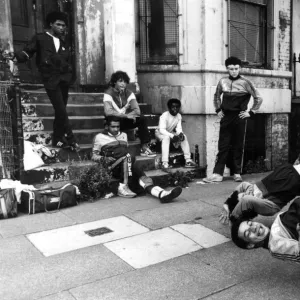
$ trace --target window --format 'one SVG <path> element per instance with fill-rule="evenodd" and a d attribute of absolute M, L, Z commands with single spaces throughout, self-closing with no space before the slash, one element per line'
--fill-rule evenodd
<path fill-rule="evenodd" d="M 229 55 L 238 57 L 243 61 L 243 65 L 247 67 L 253 67 L 271 69 L 273 61 L 273 43 L 272 39 L 273 21 L 272 0 L 230 0 L 229 5 Z"/>
<path fill-rule="evenodd" d="M 178 17 L 177 10 L 178 12 L 177 0 L 138 0 L 139 35 L 139 60 L 141 64 L 178 64 Z"/>

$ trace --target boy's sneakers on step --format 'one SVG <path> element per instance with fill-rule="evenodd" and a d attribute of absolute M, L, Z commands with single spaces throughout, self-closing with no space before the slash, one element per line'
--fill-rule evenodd
<path fill-rule="evenodd" d="M 242 182 L 242 178 L 240 174 L 234 174 L 233 176 L 233 180 L 236 182 Z"/>
<path fill-rule="evenodd" d="M 198 166 L 194 161 L 190 159 L 191 160 L 187 160 L 185 164 L 185 168 L 194 168 L 198 167 Z"/>
<path fill-rule="evenodd" d="M 166 190 L 162 191 L 159 197 L 161 203 L 168 203 L 172 201 L 172 200 L 176 198 L 181 194 L 182 190 L 182 188 L 178 186 L 168 191 Z"/>
<path fill-rule="evenodd" d="M 218 174 L 215 173 L 210 176 L 203 179 L 203 181 L 207 183 L 218 182 L 222 182 L 223 180 L 223 176 L 222 176 Z"/>
<path fill-rule="evenodd" d="M 128 186 L 122 183 L 120 183 L 118 189 L 118 196 L 129 198 L 132 198 L 136 196 L 136 194 L 130 190 Z"/>
<path fill-rule="evenodd" d="M 150 157 L 154 157 L 157 155 L 151 151 L 148 147 L 143 147 L 141 150 L 141 151 L 140 155 L 143 156 Z"/>
<path fill-rule="evenodd" d="M 165 172 L 169 173 L 170 169 L 170 167 L 168 163 L 167 162 L 163 162 L 161 166 L 161 170 Z"/>

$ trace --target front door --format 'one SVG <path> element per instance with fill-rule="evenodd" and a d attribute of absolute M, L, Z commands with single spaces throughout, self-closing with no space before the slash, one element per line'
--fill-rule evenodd
<path fill-rule="evenodd" d="M 44 32 L 46 15 L 52 11 L 59 10 L 58 0 L 10 0 L 11 9 L 12 27 L 14 51 L 19 51 L 23 49 L 24 45 L 29 42 L 34 35 L 38 33 Z M 35 56 L 31 60 L 26 63 L 18 64 L 20 74 L 20 78 L 21 82 L 34 83 L 40 83 L 40 76 L 36 67 L 35 60 Z"/>

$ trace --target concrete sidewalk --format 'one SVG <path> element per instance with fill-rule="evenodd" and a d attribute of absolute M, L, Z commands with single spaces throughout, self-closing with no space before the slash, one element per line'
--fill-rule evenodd
<path fill-rule="evenodd" d="M 237 184 L 228 179 L 219 184 L 201 184 L 196 181 L 190 185 L 174 203 L 162 204 L 155 198 L 146 196 L 129 199 L 116 197 L 83 204 L 54 213 L 45 213 L 27 216 L 21 214 L 17 219 L 0 220 L 0 299 L 57 300 L 90 300 L 94 299 L 129 300 L 175 299 L 182 300 L 211 299 L 299 299 L 300 289 L 298 281 L 300 273 L 300 265 L 273 259 L 266 250 L 260 249 L 249 251 L 238 249 L 229 239 L 229 228 L 218 223 L 218 215 L 225 199 Z M 244 176 L 244 180 L 253 181 L 264 176 L 264 174 Z M 108 232 L 100 236 L 88 236 L 91 232 L 100 229 Z"/>

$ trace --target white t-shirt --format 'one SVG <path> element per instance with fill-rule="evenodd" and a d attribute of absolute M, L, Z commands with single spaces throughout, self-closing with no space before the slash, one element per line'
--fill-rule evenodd
<path fill-rule="evenodd" d="M 159 121 L 159 125 L 158 129 L 160 134 L 170 136 L 172 139 L 175 131 L 178 134 L 182 132 L 182 117 L 180 113 L 179 113 L 176 115 L 175 116 L 171 115 L 169 111 L 165 111 L 160 117 Z"/>

